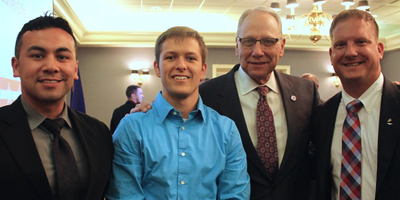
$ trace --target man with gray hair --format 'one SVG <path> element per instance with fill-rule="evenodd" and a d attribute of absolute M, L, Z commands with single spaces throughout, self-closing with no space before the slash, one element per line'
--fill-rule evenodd
<path fill-rule="evenodd" d="M 309 156 L 308 151 L 311 138 L 311 120 L 313 112 L 320 101 L 317 89 L 312 82 L 299 77 L 292 76 L 278 72 L 275 69 L 280 57 L 284 56 L 285 39 L 282 34 L 282 26 L 280 18 L 276 12 L 268 8 L 259 7 L 245 11 L 239 20 L 236 39 L 235 53 L 241 63 L 234 66 L 231 71 L 226 74 L 208 81 L 200 85 L 200 92 L 205 104 L 211 107 L 221 114 L 233 119 L 238 127 L 247 157 L 248 171 L 251 183 L 251 199 L 270 200 L 303 199 L 309 199 L 309 186 L 310 182 L 309 169 Z"/>

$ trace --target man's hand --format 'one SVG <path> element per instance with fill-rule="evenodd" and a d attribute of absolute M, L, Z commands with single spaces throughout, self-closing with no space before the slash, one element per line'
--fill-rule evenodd
<path fill-rule="evenodd" d="M 135 108 L 132 108 L 130 112 L 131 113 L 139 112 L 140 111 L 145 113 L 150 109 L 152 108 L 151 104 L 148 103 L 144 101 L 143 100 L 140 104 L 136 104 Z"/>

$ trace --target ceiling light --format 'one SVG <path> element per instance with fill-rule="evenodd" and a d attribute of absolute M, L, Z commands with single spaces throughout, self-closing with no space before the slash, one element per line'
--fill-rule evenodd
<path fill-rule="evenodd" d="M 327 2 L 324 0 L 314 0 L 313 3 L 313 5 L 321 5 Z"/>
<path fill-rule="evenodd" d="M 361 10 L 365 10 L 370 8 L 370 7 L 367 0 L 362 0 L 364 1 L 360 1 L 359 0 L 357 9 Z"/>
<path fill-rule="evenodd" d="M 314 7 L 310 13 L 306 13 L 300 16 L 292 26 L 291 23 L 288 28 L 289 34 L 285 36 L 291 40 L 295 40 L 299 39 L 302 34 L 303 30 L 310 30 L 309 39 L 315 44 L 321 39 L 323 35 L 329 40 L 326 33 L 329 28 L 330 24 L 332 20 L 332 16 L 322 11 L 322 5 L 326 2 L 323 0 L 314 0 L 313 3 Z M 289 6 L 292 9 L 291 14 L 287 16 L 287 19 L 294 19 L 294 9 L 292 7 L 295 2 L 289 0 L 286 2 L 291 3 Z M 296 34 L 301 33 L 292 39 L 292 37 L 296 32 Z M 293 20 L 289 20 L 288 20 L 290 24 Z"/>
<path fill-rule="evenodd" d="M 277 12 L 281 11 L 280 6 L 278 2 L 272 2 L 271 5 L 271 9 L 272 9 L 276 12 Z"/>
<path fill-rule="evenodd" d="M 344 5 L 346 10 L 348 10 L 350 7 L 351 6 L 355 4 L 353 0 L 342 0 L 344 1 L 340 4 L 343 5 Z"/>
<path fill-rule="evenodd" d="M 154 6 L 150 7 L 150 10 L 159 11 L 157 10 L 162 10 L 162 7 L 158 6 Z"/>
<path fill-rule="evenodd" d="M 287 0 L 287 3 L 286 8 L 294 8 L 299 6 L 299 5 L 296 0 Z"/>

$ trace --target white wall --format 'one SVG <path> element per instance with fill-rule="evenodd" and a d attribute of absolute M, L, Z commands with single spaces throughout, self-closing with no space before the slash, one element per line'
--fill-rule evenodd
<path fill-rule="evenodd" d="M 137 83 L 132 81 L 130 74 L 132 67 L 145 68 L 150 68 L 150 79 L 142 85 L 145 101 L 151 102 L 156 96 L 161 89 L 161 83 L 159 78 L 154 75 L 153 65 L 154 57 L 154 48 L 87 48 L 78 48 L 78 57 L 80 70 L 85 98 L 86 108 L 88 114 L 99 119 L 109 125 L 112 113 L 115 108 L 121 105 L 126 101 L 125 90 L 128 85 Z M 291 66 L 291 75 L 300 76 L 304 73 L 313 73 L 319 77 L 320 87 L 319 91 L 322 99 L 326 100 L 341 90 L 341 86 L 337 88 L 334 85 L 331 78 L 333 68 L 330 63 L 328 50 L 323 52 L 317 51 L 306 51 L 286 50 L 284 55 L 278 64 Z M 213 64 L 234 64 L 238 63 L 238 59 L 235 55 L 234 48 L 210 48 L 207 60 L 208 68 L 206 77 L 211 78 Z M 386 76 L 393 80 L 400 80 L 400 71 L 397 66 L 398 63 L 396 58 L 400 57 L 400 51 L 395 51 L 391 52 L 385 52 L 384 60 L 382 61 L 383 71 Z M 130 65 L 135 62 L 140 64 Z"/>
<path fill-rule="evenodd" d="M 384 52 L 383 60 L 381 62 L 382 72 L 386 78 L 387 78 L 392 81 L 400 81 L 400 49 L 398 50 L 396 50 L 388 52 Z"/>

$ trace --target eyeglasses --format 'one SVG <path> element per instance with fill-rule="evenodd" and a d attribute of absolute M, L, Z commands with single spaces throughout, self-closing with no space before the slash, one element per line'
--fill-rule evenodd
<path fill-rule="evenodd" d="M 250 48 L 254 47 L 257 42 L 260 41 L 261 44 L 265 47 L 270 47 L 276 44 L 280 39 L 281 38 L 265 38 L 258 40 L 257 40 L 253 38 L 243 38 L 237 37 L 243 46 L 246 47 Z"/>

